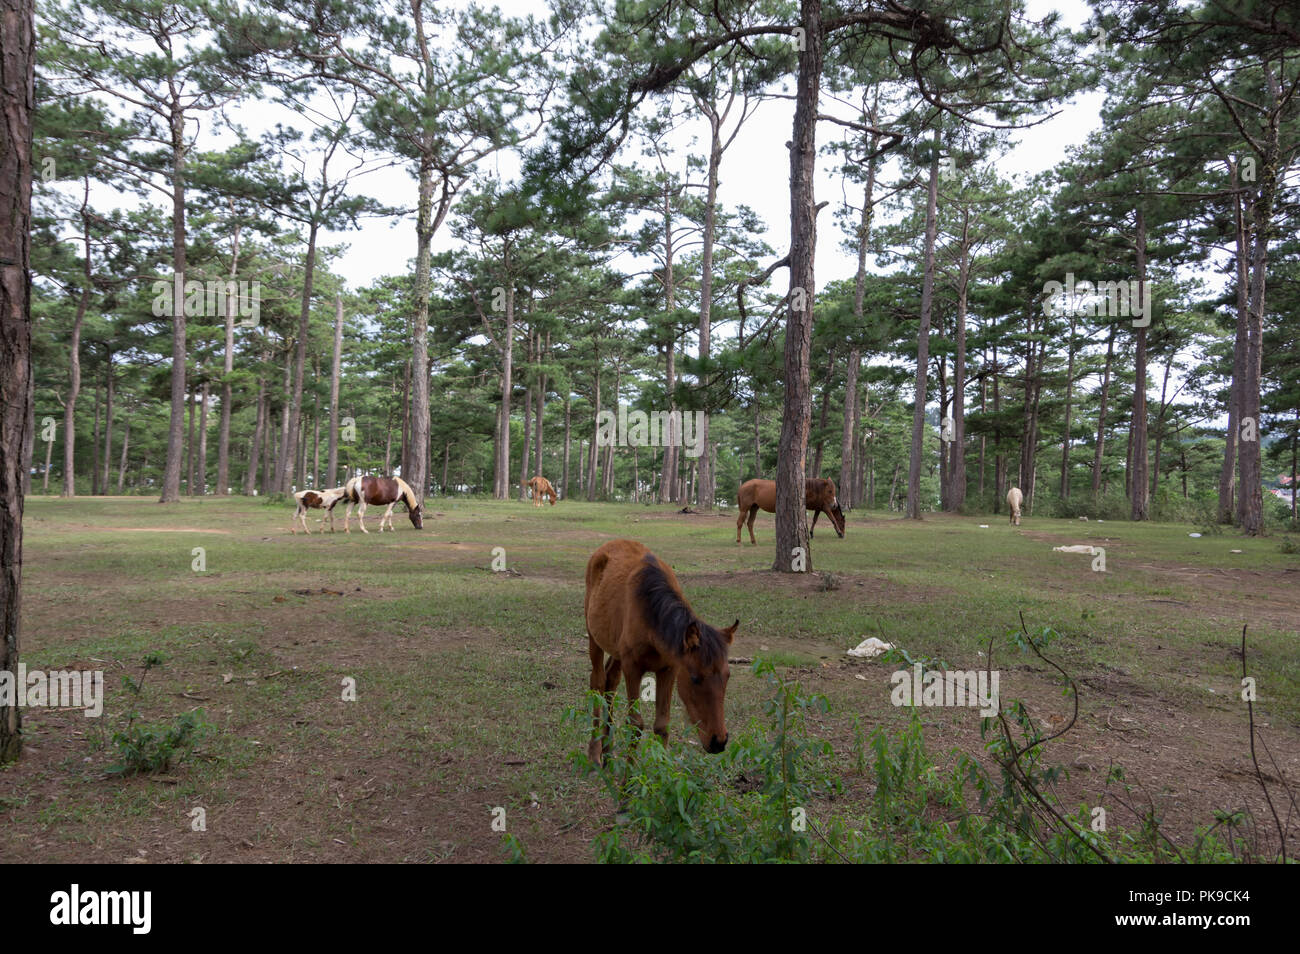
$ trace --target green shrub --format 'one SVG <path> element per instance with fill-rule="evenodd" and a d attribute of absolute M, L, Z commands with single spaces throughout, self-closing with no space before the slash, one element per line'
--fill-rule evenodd
<path fill-rule="evenodd" d="M 992 735 L 985 747 L 1001 768 L 991 772 L 968 755 L 953 751 L 953 768 L 942 771 L 926 749 L 919 712 L 895 736 L 878 727 L 864 746 L 860 723 L 855 724 L 855 762 L 861 774 L 869 752 L 875 791 L 863 805 L 844 806 L 845 783 L 836 770 L 830 745 L 808 738 L 808 717 L 827 711 L 825 698 L 807 695 L 761 660 L 754 670 L 772 689 L 763 720 L 751 722 L 720 755 L 709 756 L 693 745 L 662 746 L 652 735 L 642 739 L 629 760 L 630 727 L 616 728 L 614 750 L 599 769 L 578 752 L 573 759 L 582 770 L 597 773 L 618 810 L 613 827 L 595 839 L 595 856 L 602 862 L 720 862 L 727 863 L 852 862 L 1154 862 L 1169 861 L 1228 862 L 1251 856 L 1239 831 L 1249 819 L 1224 814 L 1181 849 L 1161 831 L 1158 819 L 1133 808 L 1138 824 L 1120 830 L 1094 831 L 1092 808 L 1063 809 L 1053 791 L 1064 770 L 1044 763 L 1045 742 L 1023 703 L 1013 702 L 982 725 Z M 1016 633 L 1010 644 L 1040 654 L 1056 635 L 1047 629 L 1034 636 Z M 1121 805 L 1136 805 L 1119 769 L 1107 779 Z M 587 726 L 600 697 L 592 692 L 585 710 L 571 709 L 568 717 Z"/>

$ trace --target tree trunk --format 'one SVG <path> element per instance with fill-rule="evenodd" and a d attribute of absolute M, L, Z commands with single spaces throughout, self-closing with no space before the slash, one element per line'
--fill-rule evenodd
<path fill-rule="evenodd" d="M 282 400 L 278 446 L 275 458 L 274 483 L 271 490 L 283 493 L 289 492 L 288 476 L 293 466 L 288 462 L 292 455 L 292 442 L 294 438 L 289 426 L 291 413 L 290 404 L 292 389 L 294 358 L 295 349 L 286 338 L 285 359 L 282 383 Z"/>
<path fill-rule="evenodd" d="M 537 390 L 537 406 L 535 428 L 535 474 L 543 476 L 543 456 L 544 448 L 543 429 L 547 388 L 547 377 L 544 370 L 539 368 Z M 549 352 L 550 342 L 550 332 L 546 331 L 545 352 Z M 539 350 L 539 363 L 544 360 L 544 353 Z"/>
<path fill-rule="evenodd" d="M 1101 491 L 1107 413 L 1114 344 L 1116 329 L 1112 324 L 1108 338 L 1099 405 L 1096 442 L 1095 442 L 1091 490 L 1094 504 L 1098 501 Z"/>
<path fill-rule="evenodd" d="M 815 449 L 811 477 L 821 477 L 825 442 L 825 433 L 828 423 L 831 386 L 836 362 L 836 355 L 833 348 L 830 353 L 823 382 L 819 420 L 819 437 Z"/>
<path fill-rule="evenodd" d="M 200 409 L 199 438 L 197 460 L 198 460 L 196 490 L 197 495 L 202 496 L 206 494 L 207 441 L 208 427 L 207 423 L 209 394 L 209 383 L 205 380 L 202 386 L 200 398 L 201 402 Z"/>
<path fill-rule="evenodd" d="M 259 375 L 256 406 L 257 410 L 255 428 L 250 444 L 248 466 L 243 485 L 243 491 L 245 495 L 253 495 L 258 486 L 257 479 L 257 474 L 259 467 L 259 454 L 262 442 L 266 418 L 266 409 L 265 378 Z"/>
<path fill-rule="evenodd" d="M 186 222 L 186 150 L 184 113 L 178 103 L 173 102 L 170 115 L 172 161 L 173 231 L 173 320 L 170 416 L 167 449 L 163 475 L 160 503 L 179 502 L 186 405 L 189 397 L 186 378 L 187 349 L 184 280 L 187 263 Z"/>
<path fill-rule="evenodd" d="M 326 487 L 331 488 L 338 486 L 337 475 L 339 448 L 339 398 L 343 320 L 343 306 L 341 293 L 336 293 L 336 310 L 331 371 L 330 410 L 330 422 L 328 444 L 328 457 Z"/>
<path fill-rule="evenodd" d="M 933 134 L 927 200 L 923 282 L 914 398 L 915 402 L 911 440 L 908 480 L 907 515 L 913 519 L 921 519 L 920 483 L 925 425 L 925 409 L 930 328 L 933 299 L 935 245 L 937 230 L 937 189 L 939 170 L 939 132 L 936 127 Z"/>
<path fill-rule="evenodd" d="M 806 506 L 804 461 L 811 418 L 810 351 L 815 290 L 816 209 L 814 187 L 816 168 L 816 127 L 823 59 L 822 0 L 801 0 L 801 20 L 806 41 L 798 56 L 795 110 L 790 148 L 791 243 L 790 248 L 790 305 L 786 327 L 784 354 L 784 398 L 776 477 L 774 569 L 780 572 L 813 571 Z"/>
<path fill-rule="evenodd" d="M 499 445 L 497 450 L 494 498 L 503 500 L 508 499 L 510 494 L 510 413 L 513 379 L 514 292 L 513 283 L 505 288 L 505 326 L 502 342 L 502 373 Z M 507 251 L 505 260 L 507 275 L 509 272 L 509 255 Z"/>
<path fill-rule="evenodd" d="M 131 418 L 128 412 L 124 429 L 117 483 L 117 492 L 120 496 L 123 493 L 128 460 L 128 454 Z"/>
<path fill-rule="evenodd" d="M 113 354 L 112 350 L 106 350 L 106 370 L 105 391 L 106 395 L 103 461 L 103 467 L 99 490 L 101 494 L 105 495 L 109 494 L 109 486 L 112 467 L 112 440 L 115 384 L 113 370 Z"/>
<path fill-rule="evenodd" d="M 1071 443 L 1071 420 L 1075 356 L 1076 352 L 1075 337 L 1077 318 L 1072 310 L 1070 317 L 1070 330 L 1067 344 L 1068 354 L 1066 388 L 1064 412 L 1062 453 L 1059 496 L 1064 501 L 1070 497 L 1070 477 L 1069 462 Z"/>
<path fill-rule="evenodd" d="M 1217 517 L 1219 523 L 1233 523 L 1235 507 L 1236 474 L 1241 392 L 1245 375 L 1245 367 L 1249 337 L 1249 295 L 1248 238 L 1242 206 L 1241 195 L 1236 195 L 1234 203 L 1234 217 L 1236 248 L 1236 284 L 1237 316 L 1231 380 L 1229 391 L 1227 430 L 1225 436 L 1225 453 L 1219 481 Z M 1229 162 L 1233 188 L 1237 189 L 1237 163 Z"/>
<path fill-rule="evenodd" d="M 699 460 L 699 507 L 706 512 L 712 511 L 715 504 L 715 484 L 713 463 L 708 452 L 711 414 L 706 388 L 706 368 L 711 356 L 711 313 L 713 278 L 713 267 L 719 170 L 724 148 L 721 138 L 721 118 L 715 110 L 709 109 L 708 116 L 711 130 L 710 147 L 702 240 L 698 342 L 698 354 L 701 370 L 697 378 L 697 386 L 704 397 L 701 431 L 697 438 L 705 452 Z M 635 481 L 636 465 L 634 461 L 634 497 L 636 492 Z"/>
<path fill-rule="evenodd" d="M 958 279 L 958 296 L 956 322 L 956 352 L 954 360 L 953 395 L 951 414 L 953 421 L 952 438 L 947 446 L 949 455 L 948 476 L 948 507 L 951 512 L 960 512 L 965 506 L 967 489 L 965 451 L 965 424 L 964 419 L 967 353 L 966 324 L 970 267 L 968 217 L 963 220 L 962 245 Z"/>
<path fill-rule="evenodd" d="M 415 286 L 416 305 L 412 331 L 412 374 L 413 392 L 411 406 L 411 435 L 410 474 L 402 474 L 419 501 L 423 501 L 427 486 L 427 464 L 429 449 L 430 424 L 427 332 L 428 328 L 432 237 L 436 227 L 433 214 L 433 169 L 430 150 L 422 151 L 419 167 L 419 198 L 417 218 L 417 252 Z M 502 484 L 508 484 L 509 400 L 509 376 L 507 372 L 505 406 L 503 414 L 506 446 L 500 465 L 504 468 L 506 479 Z M 507 338 L 513 333 L 507 330 Z"/>
<path fill-rule="evenodd" d="M 304 284 L 302 290 L 294 366 L 294 373 L 288 429 L 296 447 L 302 419 L 302 405 L 306 360 L 306 347 L 310 332 L 310 310 L 313 291 L 318 225 L 314 216 L 308 228 L 308 241 L 304 266 Z M 288 493 L 294 484 L 295 474 L 296 453 L 288 454 L 282 490 Z M 413 489 L 417 489 L 417 495 L 423 497 L 416 484 L 412 484 Z"/>
<path fill-rule="evenodd" d="M 847 495 L 851 505 L 860 501 L 862 487 L 856 480 L 855 455 L 858 445 L 859 410 L 857 389 L 861 363 L 861 350 L 855 341 L 851 347 L 847 362 L 843 425 L 841 435 L 841 461 L 839 489 L 842 496 Z M 864 301 L 868 245 L 873 214 L 879 136 L 874 134 L 869 139 L 869 158 L 857 236 L 857 268 L 855 274 L 853 310 L 855 329 L 864 327 Z M 867 123 L 873 128 L 877 126 L 879 93 L 877 89 Z"/>
<path fill-rule="evenodd" d="M 561 495 L 568 500 L 569 494 L 571 440 L 571 396 L 566 388 L 564 407 L 564 444 L 561 487 Z"/>
<path fill-rule="evenodd" d="M 31 361 L 31 283 L 30 248 L 35 39 L 33 3 L 29 0 L 4 0 L 0 15 L 5 40 L 0 55 L 0 209 L 5 227 L 0 228 L 0 668 L 16 685 L 20 643 L 22 524 L 25 500 L 25 476 L 29 474 L 34 435 L 34 380 Z M 0 697 L 0 764 L 19 758 L 22 743 L 20 708 L 6 697 Z"/>
<path fill-rule="evenodd" d="M 232 413 L 232 391 L 231 376 L 233 372 L 235 314 L 236 307 L 234 296 L 226 295 L 225 333 L 222 386 L 220 399 L 221 409 L 219 428 L 216 496 L 228 495 L 230 478 L 229 470 L 230 452 L 229 444 Z M 235 282 L 238 272 L 241 226 L 236 223 L 232 236 L 232 254 L 229 278 L 231 283 Z M 233 214 L 233 198 L 229 202 Z"/>
<path fill-rule="evenodd" d="M 84 252 L 83 269 L 83 288 L 78 302 L 69 349 L 69 394 L 64 404 L 64 460 L 62 497 L 75 498 L 75 406 L 81 385 L 80 356 L 80 344 L 84 321 L 92 289 L 91 277 L 92 273 L 88 210 L 89 177 L 85 177 L 82 210 Z"/>
<path fill-rule="evenodd" d="M 195 467 L 195 394 L 187 395 L 188 424 L 185 461 L 186 479 L 185 495 L 194 496 L 196 482 Z"/>
<path fill-rule="evenodd" d="M 1149 520 L 1149 485 L 1148 431 L 1146 390 L 1147 380 L 1147 327 L 1141 326 L 1136 329 L 1136 343 L 1133 415 L 1131 430 L 1133 437 L 1131 497 L 1131 519 L 1135 521 Z M 1139 208 L 1136 214 L 1136 252 L 1139 287 L 1145 290 L 1147 275 L 1146 225 L 1145 212 Z"/>

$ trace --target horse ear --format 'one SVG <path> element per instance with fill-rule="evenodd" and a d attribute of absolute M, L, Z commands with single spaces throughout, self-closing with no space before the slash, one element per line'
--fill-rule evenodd
<path fill-rule="evenodd" d="M 698 648 L 700 644 L 700 635 L 697 621 L 691 621 L 686 628 L 683 635 L 683 645 L 685 650 L 692 651 Z"/>
<path fill-rule="evenodd" d="M 732 643 L 739 624 L 740 620 L 736 618 L 735 622 L 731 626 L 720 631 L 726 638 L 728 644 Z"/>

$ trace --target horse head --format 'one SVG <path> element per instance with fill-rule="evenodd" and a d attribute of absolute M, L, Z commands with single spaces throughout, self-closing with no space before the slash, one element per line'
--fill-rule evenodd
<path fill-rule="evenodd" d="M 728 650 L 739 624 L 738 619 L 727 629 L 717 629 L 695 619 L 687 626 L 676 678 L 678 693 L 686 709 L 688 717 L 696 726 L 700 742 L 707 752 L 717 754 L 724 750 L 729 738 L 725 723 L 724 702 L 729 675 Z"/>
<path fill-rule="evenodd" d="M 423 529 L 422 507 L 418 504 L 413 508 L 408 508 L 408 516 L 413 525 L 417 529 Z"/>
<path fill-rule="evenodd" d="M 837 499 L 833 499 L 831 506 L 828 512 L 837 535 L 842 539 L 845 534 L 845 518 L 843 512 Z"/>

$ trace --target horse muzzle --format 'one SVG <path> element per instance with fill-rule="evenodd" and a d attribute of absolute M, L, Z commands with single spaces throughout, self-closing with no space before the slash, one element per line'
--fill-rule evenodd
<path fill-rule="evenodd" d="M 725 735 L 720 738 L 715 735 L 711 735 L 708 745 L 706 747 L 706 751 L 711 754 L 718 754 L 724 751 L 730 735 Z"/>

